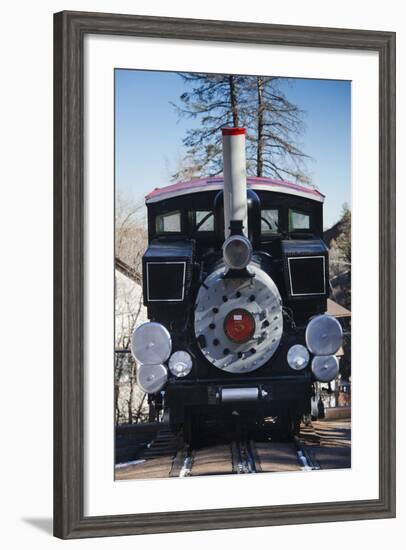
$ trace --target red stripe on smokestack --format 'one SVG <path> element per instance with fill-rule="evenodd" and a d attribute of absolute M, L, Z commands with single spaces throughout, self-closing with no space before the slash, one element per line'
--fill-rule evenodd
<path fill-rule="evenodd" d="M 222 128 L 223 156 L 224 192 L 224 207 L 225 237 L 227 238 L 230 233 L 230 222 L 233 220 L 242 222 L 244 235 L 248 236 L 247 219 L 247 198 L 246 191 L 247 185 L 246 178 L 245 133 L 245 128 Z"/>
<path fill-rule="evenodd" d="M 222 135 L 241 135 L 246 133 L 246 129 L 244 128 L 222 128 Z"/>

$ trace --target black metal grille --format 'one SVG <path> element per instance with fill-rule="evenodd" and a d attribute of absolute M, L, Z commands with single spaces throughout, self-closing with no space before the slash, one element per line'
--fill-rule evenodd
<path fill-rule="evenodd" d="M 154 301 L 182 301 L 184 298 L 185 272 L 186 262 L 174 262 L 147 262 L 147 299 L 149 302 Z"/>
<path fill-rule="evenodd" d="M 289 279 L 290 287 L 290 292 L 292 296 L 319 295 L 324 295 L 326 292 L 325 258 L 325 256 L 315 256 L 313 257 L 292 257 L 288 258 Z"/>

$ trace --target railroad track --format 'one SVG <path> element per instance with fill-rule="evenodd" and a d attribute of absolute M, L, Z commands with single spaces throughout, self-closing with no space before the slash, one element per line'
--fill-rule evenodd
<path fill-rule="evenodd" d="M 205 446 L 193 448 L 182 443 L 181 439 L 174 436 L 165 429 L 159 431 L 140 459 L 131 462 L 118 465 L 116 469 L 116 479 L 143 479 L 151 477 L 191 477 L 205 475 L 226 475 L 231 474 L 244 475 L 265 472 L 310 471 L 326 468 L 348 467 L 347 462 L 338 462 L 343 459 L 339 453 L 335 459 L 337 439 L 334 435 L 331 446 L 327 429 L 321 430 L 321 436 L 313 426 L 303 428 L 303 434 L 290 442 L 282 443 L 268 440 L 262 441 L 256 441 L 246 438 L 235 439 L 230 442 L 218 444 L 209 444 Z M 320 449 L 324 452 L 328 452 L 328 460 L 322 466 L 317 458 Z M 350 449 L 348 440 L 346 449 Z M 345 447 L 340 447 L 341 452 Z"/>
<path fill-rule="evenodd" d="M 293 443 L 274 443 L 270 441 L 263 443 L 258 443 L 249 439 L 235 440 L 228 444 L 200 449 L 192 449 L 187 446 L 179 450 L 173 461 L 170 477 L 184 477 L 205 475 L 246 474 L 254 474 L 260 472 L 297 471 L 301 470 L 308 471 L 321 469 L 312 452 L 298 437 Z"/>
<path fill-rule="evenodd" d="M 255 443 L 249 440 L 241 440 L 235 441 L 231 444 L 232 455 L 233 459 L 233 471 L 238 474 L 252 474 L 257 472 L 256 465 L 256 457 L 253 450 Z"/>

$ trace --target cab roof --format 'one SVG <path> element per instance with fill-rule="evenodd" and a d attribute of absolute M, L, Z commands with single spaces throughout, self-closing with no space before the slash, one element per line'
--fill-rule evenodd
<path fill-rule="evenodd" d="M 217 176 L 199 179 L 195 179 L 185 182 L 181 182 L 160 188 L 156 188 L 145 197 L 147 205 L 149 204 L 184 195 L 206 191 L 219 190 L 223 189 L 223 176 Z M 324 202 L 324 195 L 314 188 L 303 186 L 295 183 L 277 180 L 271 178 L 247 176 L 247 187 L 256 190 L 275 192 L 299 196 L 320 202 Z"/>

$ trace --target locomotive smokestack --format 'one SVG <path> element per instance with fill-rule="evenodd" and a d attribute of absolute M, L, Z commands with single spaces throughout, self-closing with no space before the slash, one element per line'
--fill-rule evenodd
<path fill-rule="evenodd" d="M 247 193 L 246 170 L 245 141 L 245 136 L 246 132 L 245 128 L 222 128 L 223 152 L 224 193 L 224 207 L 225 237 L 227 238 L 230 234 L 230 221 L 241 221 L 243 225 L 243 234 L 248 237 L 247 216 Z"/>

